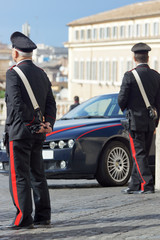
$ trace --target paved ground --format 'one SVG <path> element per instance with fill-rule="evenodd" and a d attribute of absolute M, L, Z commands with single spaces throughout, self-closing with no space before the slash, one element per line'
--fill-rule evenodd
<path fill-rule="evenodd" d="M 6 229 L 6 226 L 10 224 L 15 214 L 15 209 L 12 204 L 8 189 L 8 177 L 6 176 L 0 175 L 0 204 L 1 208 L 0 217 L 0 239 L 3 240 L 9 239 L 16 240 L 35 240 L 39 239 L 46 240 L 50 239 L 65 240 L 113 240 L 136 240 L 140 239 L 151 240 L 157 239 L 160 240 L 160 192 L 148 195 L 125 195 L 121 194 L 122 187 L 112 188 L 100 188 L 96 181 L 66 181 L 62 180 L 58 181 L 53 180 L 48 181 L 50 192 L 52 207 L 52 224 L 50 228 L 37 228 L 30 230 L 21 230 L 15 231 Z"/>
<path fill-rule="evenodd" d="M 160 240 L 160 192 L 157 191 L 155 194 L 145 195 L 122 195 L 121 190 L 125 187 L 107 188 L 103 188 L 98 185 L 96 181 L 72 180 L 73 181 L 57 180 L 49 180 L 48 183 L 50 192 L 52 208 L 52 223 L 50 228 L 37 228 L 30 230 L 17 230 L 19 231 L 8 230 L 6 226 L 11 223 L 15 215 L 15 209 L 12 203 L 8 189 L 8 176 L 0 175 L 0 205 L 1 209 L 0 214 L 0 239 L 3 240 L 48 240 L 52 239 L 59 240 L 121 240 Z M 3 131 L 3 126 L 0 126 L 0 138 Z"/>

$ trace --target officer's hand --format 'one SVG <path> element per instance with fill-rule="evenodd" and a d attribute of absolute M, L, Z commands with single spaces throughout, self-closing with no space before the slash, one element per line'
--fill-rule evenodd
<path fill-rule="evenodd" d="M 50 123 L 49 122 L 45 122 L 45 127 L 46 133 L 51 133 L 52 131 L 52 127 Z"/>
<path fill-rule="evenodd" d="M 52 132 L 52 128 L 49 122 L 45 122 L 47 123 L 41 123 L 40 126 L 40 130 L 35 133 L 51 133 Z"/>

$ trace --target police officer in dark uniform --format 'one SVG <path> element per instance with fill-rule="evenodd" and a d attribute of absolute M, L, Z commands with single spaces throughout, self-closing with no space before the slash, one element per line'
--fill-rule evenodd
<path fill-rule="evenodd" d="M 148 53 L 151 49 L 147 44 L 143 43 L 138 43 L 133 46 L 131 50 L 134 52 L 134 58 L 136 65 L 135 71 L 136 70 L 142 82 L 145 91 L 149 101 L 152 106 L 156 108 L 158 113 L 158 117 L 156 121 L 155 121 L 149 116 L 149 112 L 146 106 L 133 73 L 129 71 L 125 73 L 123 79 L 118 98 L 118 102 L 120 107 L 122 111 L 126 110 L 126 115 L 129 119 L 129 134 L 131 150 L 133 158 L 133 167 L 131 177 L 128 188 L 123 191 L 123 193 L 131 194 L 142 193 L 154 193 L 154 184 L 151 172 L 148 165 L 148 158 L 154 132 L 158 124 L 160 111 L 160 74 L 148 66 Z"/>
<path fill-rule="evenodd" d="M 56 105 L 51 88 L 51 84 L 45 72 L 36 66 L 32 61 L 32 51 L 38 47 L 26 36 L 19 32 L 15 32 L 11 35 L 12 49 L 12 56 L 18 68 L 20 68 L 25 75 L 32 89 L 41 111 L 43 118 L 43 122 L 40 121 L 38 112 L 35 111 L 27 91 L 21 79 L 12 66 L 6 73 L 6 98 L 7 110 L 6 129 L 9 135 L 10 174 L 10 190 L 13 201 L 17 211 L 14 221 L 10 226 L 11 229 L 28 228 L 33 228 L 33 222 L 36 226 L 37 224 L 50 225 L 51 211 L 49 193 L 44 171 L 42 155 L 42 149 L 46 134 L 52 132 L 56 116 Z M 31 188 L 32 186 L 35 209 L 34 219 L 32 219 L 32 207 Z"/>

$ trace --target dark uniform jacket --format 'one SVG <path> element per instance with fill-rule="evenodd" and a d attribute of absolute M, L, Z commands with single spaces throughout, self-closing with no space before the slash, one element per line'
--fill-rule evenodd
<path fill-rule="evenodd" d="M 12 66 L 12 68 L 7 71 L 6 76 L 6 97 L 7 111 L 6 128 L 9 133 L 9 140 L 26 139 L 34 138 L 43 139 L 45 138 L 45 134 L 32 134 L 28 127 L 39 122 L 34 111 L 31 101 L 24 85 L 21 79 Z M 17 65 L 23 72 L 27 78 L 30 84 L 36 99 L 40 107 L 42 113 L 45 118 L 45 121 L 50 123 L 53 127 L 55 121 L 56 115 L 56 104 L 51 89 L 51 84 L 46 74 L 43 70 L 39 68 L 30 60 L 26 60 L 21 62 Z"/>
<path fill-rule="evenodd" d="M 158 118 L 156 122 L 152 120 L 149 116 L 148 111 L 145 104 L 142 96 L 134 76 L 132 72 L 130 71 L 125 73 L 124 76 L 119 94 L 118 98 L 118 102 L 120 107 L 122 111 L 127 110 L 127 115 L 129 111 L 130 127 L 130 129 L 136 131 L 154 131 L 155 128 L 158 124 L 160 112 L 160 74 L 154 70 L 149 68 L 150 67 L 146 64 L 140 64 L 135 68 L 138 73 L 140 77 L 145 91 L 149 101 L 152 106 L 156 107 L 156 108 L 158 112 Z"/>

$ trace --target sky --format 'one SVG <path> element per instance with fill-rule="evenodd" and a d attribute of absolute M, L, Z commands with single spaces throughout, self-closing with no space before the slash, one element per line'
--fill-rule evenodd
<path fill-rule="evenodd" d="M 127 5 L 145 1 L 147 0 L 26 0 L 0 0 L 0 5 L 1 9 L 0 14 L 0 42 L 6 44 L 10 44 L 10 36 L 13 32 L 18 31 L 22 32 L 22 25 L 27 22 L 31 28 L 30 33 L 30 37 L 36 44 L 40 43 L 44 43 L 46 45 L 57 47 L 63 47 L 64 42 L 68 42 L 68 28 L 67 24 L 74 20 L 110 10 Z"/>

